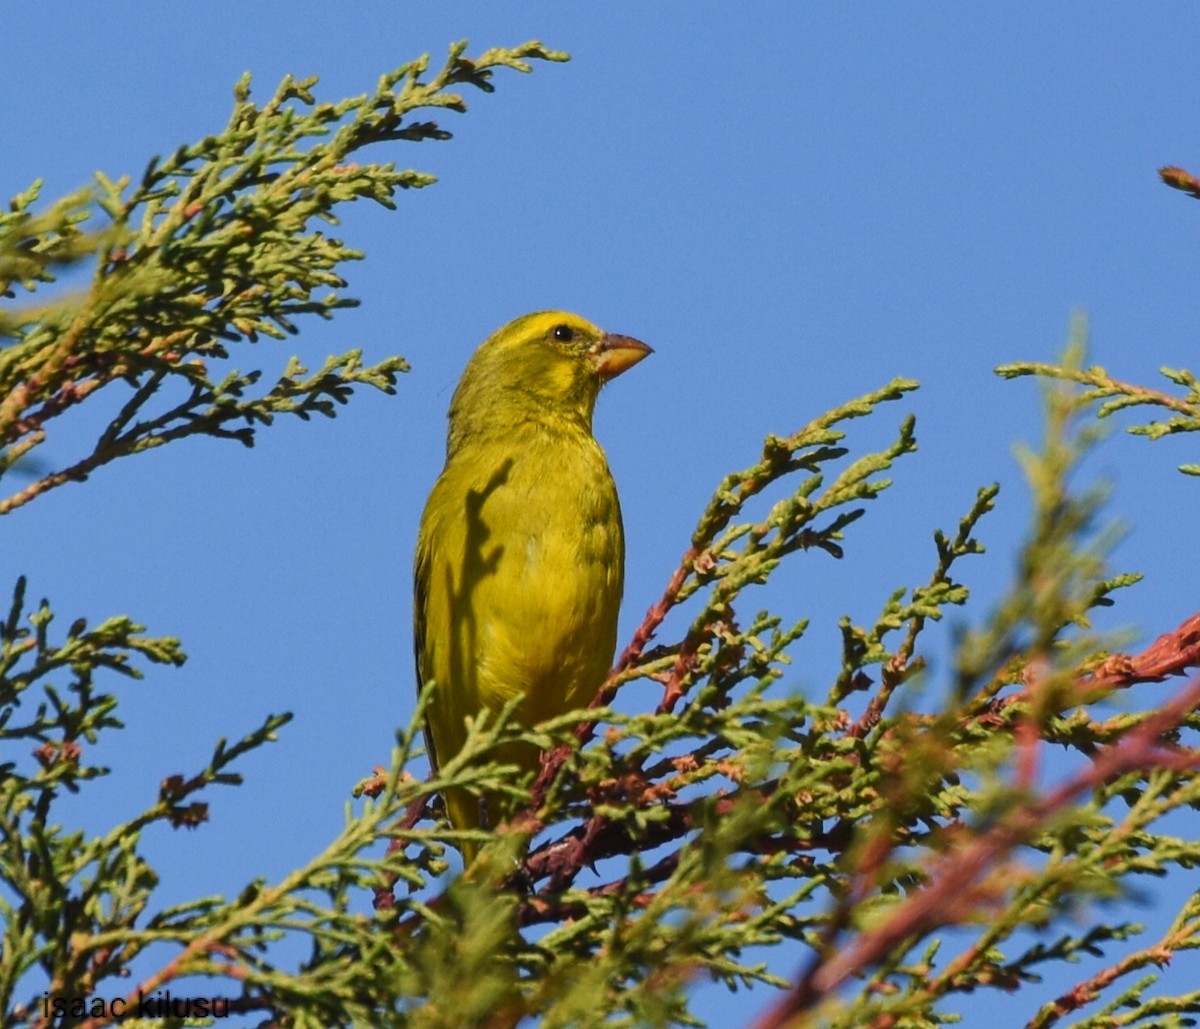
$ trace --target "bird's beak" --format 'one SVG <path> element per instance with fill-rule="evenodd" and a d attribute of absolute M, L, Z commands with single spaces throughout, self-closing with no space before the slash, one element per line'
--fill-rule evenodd
<path fill-rule="evenodd" d="M 608 381 L 625 371 L 653 352 L 651 347 L 636 339 L 625 336 L 605 333 L 589 355 L 593 369 L 603 381 Z"/>

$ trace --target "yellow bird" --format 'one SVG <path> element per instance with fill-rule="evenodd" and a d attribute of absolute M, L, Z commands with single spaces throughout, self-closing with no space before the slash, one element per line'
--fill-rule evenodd
<path fill-rule="evenodd" d="M 458 753 L 466 738 L 465 720 L 485 710 L 498 711 L 516 694 L 524 697 L 516 715 L 526 727 L 590 703 L 609 670 L 614 654 L 624 566 L 623 528 L 617 492 L 602 449 L 592 434 L 593 409 L 601 386 L 651 353 L 651 347 L 630 337 L 608 334 L 574 314 L 552 311 L 527 315 L 504 326 L 479 347 L 465 369 L 450 405 L 446 464 L 429 497 L 421 521 L 415 558 L 414 636 L 418 688 L 437 683 L 425 724 L 429 757 L 435 768 Z M 495 828 L 502 813 L 493 798 L 484 804 L 464 790 L 451 790 L 445 798 L 450 820 L 458 828 Z M 533 772 L 540 757 L 535 747 L 514 745 L 495 757 Z M 462 848 L 469 864 L 477 847 Z"/>

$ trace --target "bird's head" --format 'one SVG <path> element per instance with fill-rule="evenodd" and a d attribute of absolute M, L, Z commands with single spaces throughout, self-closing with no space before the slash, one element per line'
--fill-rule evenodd
<path fill-rule="evenodd" d="M 649 346 L 633 338 L 607 333 L 579 316 L 561 311 L 545 311 L 520 317 L 494 333 L 477 350 L 467 365 L 450 407 L 451 435 L 487 428 L 503 431 L 504 423 L 546 417 L 581 423 L 590 431 L 593 408 L 601 386 L 653 352 Z"/>

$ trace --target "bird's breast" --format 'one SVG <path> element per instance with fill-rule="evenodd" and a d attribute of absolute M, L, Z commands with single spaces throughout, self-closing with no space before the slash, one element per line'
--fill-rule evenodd
<path fill-rule="evenodd" d="M 601 448 L 590 435 L 580 433 L 558 438 L 543 433 L 510 440 L 499 472 L 495 460 L 473 462 L 470 451 L 459 453 L 438 484 L 448 499 L 441 517 L 453 519 L 438 534 L 448 542 L 436 559 L 454 601 L 449 612 L 461 658 L 459 670 L 480 702 L 495 710 L 519 692 L 526 697 L 519 716 L 529 725 L 570 708 L 585 706 L 592 698 L 612 662 L 623 579 L 624 542 L 616 490 Z"/>

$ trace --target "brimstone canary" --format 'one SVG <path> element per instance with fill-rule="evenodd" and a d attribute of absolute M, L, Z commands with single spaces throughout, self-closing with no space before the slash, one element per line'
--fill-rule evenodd
<path fill-rule="evenodd" d="M 615 650 L 618 610 L 623 588 L 624 535 L 617 493 L 603 450 L 592 434 L 593 409 L 601 386 L 645 357 L 652 349 L 636 339 L 606 333 L 577 315 L 551 310 L 516 319 L 486 339 L 469 361 L 450 404 L 446 464 L 424 508 L 415 556 L 414 637 L 418 685 L 437 683 L 426 718 L 426 738 L 433 767 L 457 754 L 466 739 L 465 720 L 486 709 L 496 712 L 517 693 L 524 696 L 516 715 L 527 726 L 590 703 L 609 670 Z M 501 812 L 493 798 L 484 803 L 464 790 L 450 790 L 444 800 L 455 828 L 496 827 Z M 511 745 L 494 756 L 532 772 L 540 756 L 533 746 Z M 477 848 L 463 846 L 468 864 Z"/>

